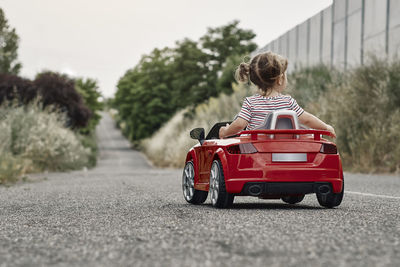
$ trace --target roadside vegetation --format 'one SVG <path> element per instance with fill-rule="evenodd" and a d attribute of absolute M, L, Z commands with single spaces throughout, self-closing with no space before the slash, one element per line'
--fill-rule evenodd
<path fill-rule="evenodd" d="M 38 172 L 46 170 L 53 171 L 62 171 L 82 168 L 88 165 L 88 160 L 91 153 L 90 149 L 83 146 L 79 138 L 79 136 L 65 126 L 68 120 L 64 113 L 51 107 L 43 108 L 42 104 L 37 99 L 25 106 L 12 104 L 8 105 L 4 104 L 0 106 L 0 141 L 1 145 L 0 149 L 1 165 L 0 170 L 1 182 L 14 181 L 24 174 L 30 172 Z"/>
<path fill-rule="evenodd" d="M 158 131 L 150 138 L 145 139 L 141 141 L 139 146 L 142 150 L 153 163 L 155 165 L 161 167 L 183 167 L 185 158 L 189 148 L 199 142 L 189 137 L 189 132 L 194 128 L 200 127 L 205 128 L 206 134 L 215 123 L 225 121 L 232 121 L 234 117 L 240 110 L 243 99 L 247 96 L 251 94 L 252 89 L 247 86 L 243 86 L 233 85 L 233 93 L 228 95 L 223 93 L 218 97 L 212 97 L 207 102 L 197 105 L 193 113 L 188 113 L 188 109 L 184 109 L 179 111 Z"/>
<path fill-rule="evenodd" d="M 117 122 L 124 135 L 136 144 L 140 141 L 151 136 L 178 111 L 186 108 L 193 113 L 194 107 L 206 101 L 211 97 L 215 97 L 222 93 L 231 93 L 233 78 L 232 73 L 234 66 L 233 62 L 237 61 L 240 55 L 247 54 L 256 49 L 256 44 L 252 41 L 255 35 L 252 31 L 238 28 L 239 21 L 234 21 L 218 28 L 209 28 L 206 34 L 197 41 L 186 39 L 176 42 L 175 48 L 166 47 L 162 49 L 154 49 L 149 55 L 144 55 L 138 64 L 126 72 L 118 82 L 116 95 L 113 104 L 118 111 Z"/>
<path fill-rule="evenodd" d="M 17 180 L 25 174 L 31 172 L 72 170 L 95 166 L 97 158 L 97 143 L 95 137 L 95 128 L 100 118 L 98 112 L 102 107 L 99 101 L 100 94 L 98 91 L 96 82 L 90 79 L 82 79 L 74 80 L 65 75 L 47 71 L 37 75 L 36 79 L 32 81 L 12 74 L 0 74 L 0 156 L 1 160 L 0 169 L 0 183 L 4 183 Z"/>
<path fill-rule="evenodd" d="M 95 128 L 99 121 L 100 117 L 98 113 L 102 106 L 96 80 L 76 78 L 50 71 L 45 71 L 37 74 L 34 81 L 17 76 L 22 66 L 17 60 L 18 36 L 15 30 L 9 26 L 3 12 L 0 7 L 0 184 L 14 182 L 22 178 L 26 173 L 46 171 L 65 171 L 95 166 L 97 157 L 97 146 L 94 133 Z"/>
<path fill-rule="evenodd" d="M 396 59 L 389 61 L 387 59 L 371 56 L 366 64 L 355 68 L 345 73 L 322 66 L 318 66 L 296 72 L 290 77 L 292 84 L 290 93 L 307 109 L 333 125 L 337 133 L 337 142 L 346 170 L 358 172 L 400 172 L 400 60 Z"/>
<path fill-rule="evenodd" d="M 364 66 L 358 67 L 344 73 L 322 65 L 295 71 L 288 76 L 289 83 L 286 93 L 292 95 L 302 107 L 334 126 L 338 137 L 336 141 L 343 160 L 345 170 L 357 172 L 400 172 L 400 103 L 400 60 L 389 61 L 372 57 Z M 254 89 L 233 83 L 233 93 L 229 95 L 223 94 L 197 106 L 192 117 L 185 116 L 186 110 L 179 111 L 158 131 L 150 138 L 141 142 L 141 147 L 149 159 L 158 166 L 182 167 L 188 149 L 197 142 L 189 138 L 189 131 L 196 127 L 204 127 L 207 132 L 217 121 L 231 121 L 239 111 L 244 97 L 254 93 Z"/>
<path fill-rule="evenodd" d="M 178 42 L 174 48 L 155 49 L 149 55 L 145 55 L 137 66 L 127 71 L 118 84 L 118 89 L 112 105 L 118 112 L 114 113 L 118 126 L 134 145 L 141 149 L 156 166 L 182 167 L 187 150 L 197 142 L 189 138 L 189 131 L 196 127 L 203 127 L 208 131 L 214 123 L 221 121 L 231 121 L 239 111 L 244 98 L 254 93 L 256 89 L 246 85 L 237 85 L 233 75 L 237 65 L 257 47 L 252 41 L 255 35 L 251 30 L 239 29 L 237 20 L 224 26 L 208 29 L 207 33 L 196 42 L 188 39 Z M 380 58 L 370 56 L 369 60 L 363 65 L 344 72 L 322 65 L 294 70 L 288 77 L 289 84 L 286 93 L 292 95 L 302 107 L 334 126 L 337 133 L 337 144 L 343 160 L 345 170 L 360 172 L 400 172 L 400 85 L 400 61 Z"/>

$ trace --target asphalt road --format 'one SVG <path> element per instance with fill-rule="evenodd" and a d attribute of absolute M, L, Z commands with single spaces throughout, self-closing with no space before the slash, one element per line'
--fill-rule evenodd
<path fill-rule="evenodd" d="M 40 266 L 47 265 L 72 266 L 296 266 L 400 266 L 400 177 L 372 175 L 346 174 L 346 191 L 344 201 L 338 209 L 325 209 L 320 207 L 314 195 L 308 195 L 300 205 L 289 205 L 277 200 L 261 200 L 249 197 L 236 197 L 233 209 L 219 210 L 211 207 L 208 199 L 205 205 L 193 206 L 184 201 L 181 190 L 181 170 L 152 168 L 140 153 L 130 149 L 129 144 L 114 127 L 110 118 L 105 115 L 98 129 L 101 152 L 99 166 L 92 170 L 67 173 L 51 173 L 32 176 L 31 181 L 8 187 L 0 187 L 0 266 Z"/>

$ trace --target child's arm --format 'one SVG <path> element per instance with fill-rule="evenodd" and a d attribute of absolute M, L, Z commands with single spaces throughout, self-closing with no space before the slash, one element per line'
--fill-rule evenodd
<path fill-rule="evenodd" d="M 248 124 L 248 122 L 242 118 L 238 117 L 238 118 L 229 125 L 229 124 L 220 128 L 219 133 L 219 137 L 222 138 L 226 137 L 227 136 L 231 136 L 239 132 L 245 128 Z"/>
<path fill-rule="evenodd" d="M 305 111 L 299 116 L 299 122 L 311 128 L 316 129 L 322 130 L 326 130 L 332 133 L 336 139 L 336 135 L 333 127 L 332 126 L 325 123 L 321 120 L 315 116 Z"/>

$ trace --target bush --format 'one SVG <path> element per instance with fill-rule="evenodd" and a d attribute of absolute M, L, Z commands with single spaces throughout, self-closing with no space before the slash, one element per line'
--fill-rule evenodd
<path fill-rule="evenodd" d="M 24 166 L 27 166 L 27 160 L 24 162 L 20 157 L 16 157 L 10 154 L 0 152 L 0 185 L 3 184 L 14 182 L 16 182 L 25 172 L 26 171 Z"/>
<path fill-rule="evenodd" d="M 89 78 L 85 79 L 81 78 L 75 79 L 75 87 L 78 93 L 82 96 L 84 105 L 88 107 L 91 113 L 91 117 L 88 124 L 85 128 L 80 129 L 80 133 L 84 134 L 89 135 L 93 133 L 101 118 L 99 111 L 103 109 L 103 104 L 104 103 L 100 102 L 101 94 L 98 89 L 97 81 Z"/>
<path fill-rule="evenodd" d="M 24 172 L 24 163 L 22 159 L 13 155 L 10 150 L 11 138 L 12 140 L 11 132 L 11 128 L 9 124 L 5 121 L 6 115 L 5 110 L 0 107 L 0 184 L 3 184 L 7 182 L 15 182 Z"/>
<path fill-rule="evenodd" d="M 345 165 L 356 171 L 387 172 L 400 171 L 400 131 L 400 105 L 396 96 L 400 88 L 400 65 L 398 61 L 389 63 L 385 60 L 379 60 L 375 58 L 371 58 L 367 64 L 353 70 L 347 78 L 347 81 L 337 88 L 332 88 L 326 98 L 334 101 L 329 105 L 327 111 L 330 115 L 332 121 L 338 129 L 338 143 L 341 149 Z"/>
<path fill-rule="evenodd" d="M 337 70 L 322 64 L 316 66 L 302 69 L 296 71 L 288 75 L 288 86 L 285 93 L 289 94 L 294 97 L 300 106 L 304 106 L 314 101 L 327 92 L 333 85 L 337 86 L 340 85 L 343 79 L 343 74 Z"/>
<path fill-rule="evenodd" d="M 0 105 L 4 101 L 11 101 L 17 99 L 20 104 L 26 104 L 34 99 L 37 95 L 37 89 L 29 79 L 25 79 L 17 76 L 17 75 L 2 73 L 0 76 Z"/>
<path fill-rule="evenodd" d="M 1 143 L 0 150 L 0 158 L 3 159 L 0 167 L 1 181 L 12 181 L 24 173 L 48 170 L 53 171 L 61 171 L 79 169 L 88 165 L 89 149 L 85 149 L 74 132 L 69 129 L 65 128 L 66 118 L 64 114 L 50 106 L 43 108 L 39 102 L 36 100 L 25 106 L 18 106 L 14 104 L 4 103 L 0 107 L 0 139 Z"/>
<path fill-rule="evenodd" d="M 94 132 L 90 132 L 90 133 L 82 135 L 78 135 L 78 137 L 84 148 L 85 147 L 90 152 L 88 155 L 88 160 L 87 167 L 91 168 L 96 166 L 97 162 L 98 151 L 98 147 L 97 142 L 96 135 Z"/>
<path fill-rule="evenodd" d="M 53 105 L 61 110 L 66 112 L 68 116 L 67 126 L 73 128 L 82 128 L 87 126 L 91 115 L 90 110 L 85 105 L 81 96 L 75 89 L 75 84 L 73 79 L 71 79 L 67 76 L 52 72 L 44 72 L 37 75 L 36 79 L 34 80 L 34 84 L 38 89 L 44 107 L 51 105 Z"/>
<path fill-rule="evenodd" d="M 304 108 L 328 123 L 333 125 L 337 134 L 337 144 L 343 160 L 344 167 L 348 170 L 363 172 L 394 172 L 400 170 L 400 145 L 397 141 L 400 137 L 400 61 L 389 62 L 372 57 L 364 66 L 360 66 L 349 71 L 345 74 L 328 68 L 319 66 L 298 71 L 289 77 L 291 93 L 296 99 L 300 99 Z M 326 80 L 319 78 L 327 76 Z"/>
<path fill-rule="evenodd" d="M 0 74 L 0 104 L 4 101 L 10 101 L 17 100 L 19 104 L 25 105 L 37 97 L 41 98 L 44 107 L 51 105 L 66 112 L 68 116 L 67 126 L 73 128 L 82 128 L 82 133 L 87 134 L 92 131 L 99 122 L 100 116 L 97 111 L 101 109 L 102 105 L 99 101 L 100 94 L 98 90 L 96 81 L 89 79 L 85 80 L 81 78 L 75 81 L 67 76 L 53 72 L 46 71 L 37 75 L 36 79 L 32 81 L 17 76 L 12 74 Z"/>

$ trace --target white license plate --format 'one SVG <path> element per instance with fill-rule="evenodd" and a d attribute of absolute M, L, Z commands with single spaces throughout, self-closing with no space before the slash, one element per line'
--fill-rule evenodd
<path fill-rule="evenodd" d="M 272 153 L 272 162 L 307 162 L 307 153 Z"/>

